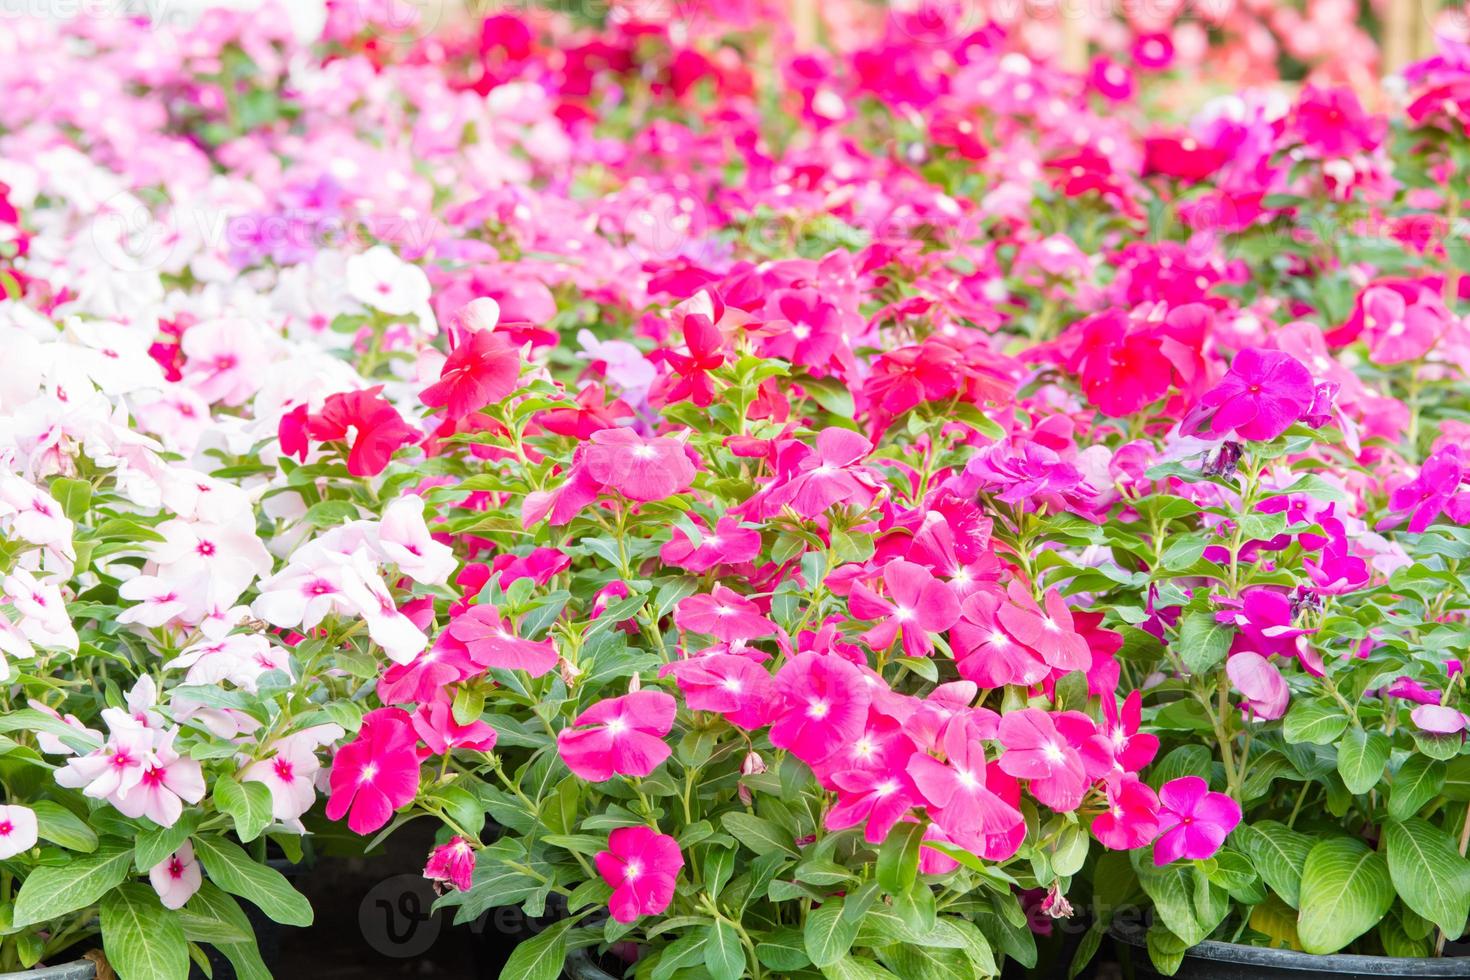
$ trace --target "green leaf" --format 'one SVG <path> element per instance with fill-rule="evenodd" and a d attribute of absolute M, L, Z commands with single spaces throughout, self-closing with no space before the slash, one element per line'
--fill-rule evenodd
<path fill-rule="evenodd" d="M 568 947 L 566 933 L 576 923 L 575 917 L 558 921 L 530 939 L 518 944 L 499 975 L 504 980 L 558 980 L 562 973 Z"/>
<path fill-rule="evenodd" d="M 1217 622 L 1213 613 L 1206 611 L 1198 611 L 1186 615 L 1181 624 L 1178 646 L 1178 653 L 1185 667 L 1194 675 L 1202 675 L 1207 673 L 1223 660 L 1231 644 L 1234 631 L 1233 627 Z"/>
<path fill-rule="evenodd" d="M 871 960 L 848 956 L 844 956 L 835 962 L 821 968 L 822 975 L 830 980 L 894 980 L 894 975 Z"/>
<path fill-rule="evenodd" d="M 1389 814 L 1395 819 L 1402 820 L 1412 816 L 1429 801 L 1439 795 L 1446 782 L 1446 767 L 1443 762 L 1418 755 L 1412 755 L 1404 763 L 1394 777 L 1388 803 Z"/>
<path fill-rule="evenodd" d="M 63 512 L 69 520 L 80 522 L 90 508 L 93 494 L 93 487 L 88 481 L 59 477 L 52 482 L 50 488 L 51 495 L 61 505 Z"/>
<path fill-rule="evenodd" d="M 792 834 L 771 821 L 741 812 L 728 812 L 723 815 L 721 821 L 726 830 L 739 841 L 757 854 L 765 854 L 775 850 L 784 851 L 793 856 L 799 856 Z"/>
<path fill-rule="evenodd" d="M 1408 818 L 1401 821 L 1391 821 L 1384 827 L 1388 870 L 1398 895 L 1411 910 L 1438 925 L 1450 940 L 1461 936 L 1470 915 L 1470 861 L 1460 854 L 1453 839 L 1444 831 L 1419 818 Z"/>
<path fill-rule="evenodd" d="M 704 949 L 704 965 L 714 980 L 739 980 L 745 974 L 746 960 L 739 938 L 731 924 L 723 919 L 713 922 Z"/>
<path fill-rule="evenodd" d="M 799 382 L 803 390 L 821 407 L 832 414 L 849 419 L 855 416 L 855 406 L 854 397 L 850 388 L 833 378 L 820 378 L 802 377 Z"/>
<path fill-rule="evenodd" d="M 1289 743 L 1307 742 L 1322 745 L 1331 744 L 1345 731 L 1349 723 L 1349 717 L 1336 702 L 1298 699 L 1292 706 L 1283 720 L 1283 735 Z"/>
<path fill-rule="evenodd" d="M 280 873 L 251 859 L 238 845 L 219 837 L 201 836 L 194 838 L 195 851 L 209 877 L 224 890 L 252 902 L 268 917 L 281 924 L 304 927 L 312 924 L 313 914 L 310 904 Z"/>
<path fill-rule="evenodd" d="M 877 880 L 882 888 L 889 893 L 897 895 L 906 892 L 916 879 L 920 855 L 920 849 L 927 825 L 917 822 L 900 823 L 893 828 L 879 850 L 876 867 Z"/>
<path fill-rule="evenodd" d="M 1375 787 L 1383 777 L 1391 750 L 1390 739 L 1381 731 L 1368 732 L 1357 727 L 1348 730 L 1338 745 L 1337 767 L 1348 790 L 1355 795 L 1362 794 Z"/>
<path fill-rule="evenodd" d="M 1090 847 L 1089 834 L 1079 825 L 1067 825 L 1061 832 L 1054 846 L 1051 856 L 1052 869 L 1058 876 L 1069 877 L 1078 873 L 1085 863 Z"/>
<path fill-rule="evenodd" d="M 222 778 L 215 785 L 213 799 L 217 809 L 232 816 L 238 839 L 247 843 L 256 839 L 272 821 L 272 796 L 269 789 L 262 783 L 257 781 L 243 782 Z"/>
<path fill-rule="evenodd" d="M 1193 895 L 1194 878 L 1191 865 L 1177 862 L 1161 867 L 1154 866 L 1151 851 L 1136 853 L 1140 856 L 1135 865 L 1140 885 L 1153 903 L 1157 916 L 1172 934 L 1176 935 L 1187 945 L 1193 945 L 1206 938 L 1208 931 L 1198 922 Z"/>
<path fill-rule="evenodd" d="M 783 928 L 767 934 L 762 942 L 758 943 L 756 949 L 757 957 L 764 966 L 773 971 L 786 972 L 798 970 L 810 964 L 810 960 L 805 951 L 803 937 L 799 930 L 792 928 Z"/>
<path fill-rule="evenodd" d="M 1395 896 L 1394 887 L 1386 860 L 1357 838 L 1335 837 L 1316 843 L 1307 856 L 1301 880 L 1300 911 L 1297 928 L 1303 949 L 1310 953 L 1327 954 L 1336 952 L 1377 924 L 1392 905 Z"/>
<path fill-rule="evenodd" d="M 223 942 L 207 940 L 227 958 L 234 970 L 238 980 L 272 980 L 270 972 L 265 965 L 254 937 L 254 931 L 244 911 L 234 899 L 210 881 L 203 881 L 199 890 L 186 904 L 186 908 L 204 918 L 208 918 L 246 936 L 245 942 Z"/>
<path fill-rule="evenodd" d="M 27 877 L 17 897 L 12 915 L 12 924 L 17 927 L 50 920 L 91 905 L 126 879 L 132 860 L 132 849 L 106 842 L 90 855 L 72 860 L 62 866 L 45 866 L 36 868 Z"/>
<path fill-rule="evenodd" d="M 187 942 L 180 922 L 163 907 L 153 889 L 140 883 L 130 882 L 118 886 L 102 899 L 100 907 L 101 928 L 105 954 L 109 963 L 122 980 L 188 980 L 189 958 Z"/>
<path fill-rule="evenodd" d="M 860 923 L 847 921 L 842 915 L 843 900 L 835 899 L 810 912 L 803 931 L 803 939 L 806 952 L 812 963 L 820 968 L 831 966 L 843 958 L 851 947 Z"/>
<path fill-rule="evenodd" d="M 1286 904 L 1295 909 L 1300 907 L 1301 880 L 1307 857 L 1312 848 L 1313 840 L 1306 835 L 1295 831 L 1276 821 L 1261 821 L 1250 825 L 1240 824 L 1232 834 L 1231 839 L 1250 860 L 1256 871 L 1267 884 Z"/>
<path fill-rule="evenodd" d="M 1186 942 L 1156 922 L 1149 929 L 1146 935 L 1146 944 L 1151 962 L 1157 971 L 1166 976 L 1172 976 L 1177 972 L 1187 949 L 1191 944 Z"/>
<path fill-rule="evenodd" d="M 54 801 L 45 800 L 29 804 L 38 821 L 37 833 L 40 837 L 73 851 L 92 853 L 98 848 L 98 838 L 96 832 L 72 812 Z"/>
<path fill-rule="evenodd" d="M 884 951 L 885 960 L 899 976 L 909 980 L 975 980 L 978 974 L 962 950 L 917 944 L 903 944 L 892 950 Z"/>

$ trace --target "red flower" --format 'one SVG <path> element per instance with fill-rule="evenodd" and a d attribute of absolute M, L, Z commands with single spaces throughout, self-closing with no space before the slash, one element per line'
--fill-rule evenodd
<path fill-rule="evenodd" d="M 519 353 L 505 336 L 481 329 L 472 333 L 450 353 L 441 371 L 440 380 L 424 390 L 420 396 L 423 403 L 431 407 L 445 407 L 449 418 L 458 419 L 506 397 L 515 389 L 520 369 Z"/>
<path fill-rule="evenodd" d="M 350 441 L 348 472 L 356 477 L 376 476 L 385 469 L 393 452 L 404 445 L 414 441 L 418 433 L 402 419 L 392 405 L 380 395 L 381 385 L 365 390 L 335 394 L 328 397 L 322 412 L 308 417 L 306 429 L 311 438 L 320 441 Z"/>
<path fill-rule="evenodd" d="M 688 354 L 665 350 L 661 358 L 679 375 L 676 381 L 671 379 L 661 394 L 664 403 L 674 403 L 688 399 L 701 408 L 709 406 L 714 398 L 714 384 L 708 373 L 724 365 L 726 358 L 724 351 L 725 338 L 721 331 L 704 314 L 688 314 L 683 317 L 683 333 Z"/>

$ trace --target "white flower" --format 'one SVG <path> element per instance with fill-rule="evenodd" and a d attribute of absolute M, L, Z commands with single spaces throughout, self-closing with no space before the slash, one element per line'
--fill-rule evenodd
<path fill-rule="evenodd" d="M 403 261 L 385 246 L 376 246 L 362 254 L 351 257 L 347 263 L 346 275 L 349 294 L 364 305 L 394 316 L 418 315 L 427 308 L 431 292 L 429 280 L 421 269 Z"/>

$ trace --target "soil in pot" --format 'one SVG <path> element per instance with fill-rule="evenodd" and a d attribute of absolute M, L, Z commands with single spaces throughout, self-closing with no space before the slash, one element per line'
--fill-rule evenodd
<path fill-rule="evenodd" d="M 1393 977 L 1402 978 L 1470 978 L 1470 957 L 1411 959 L 1344 954 L 1316 955 L 1291 950 L 1275 949 L 1206 941 L 1190 949 L 1174 977 L 1178 980 L 1346 980 L 1350 978 Z M 1153 969 L 1147 953 L 1144 928 L 1138 923 L 1116 923 L 1112 930 L 1125 980 L 1161 980 L 1162 975 Z"/>

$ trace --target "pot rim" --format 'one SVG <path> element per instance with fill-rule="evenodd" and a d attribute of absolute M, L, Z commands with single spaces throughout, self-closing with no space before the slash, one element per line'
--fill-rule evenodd
<path fill-rule="evenodd" d="M 1313 954 L 1295 950 L 1253 946 L 1209 940 L 1188 948 L 1186 955 L 1206 960 L 1289 971 L 1341 973 L 1345 977 L 1470 977 L 1470 957 L 1401 958 L 1355 954 Z M 1135 948 L 1146 949 L 1145 930 L 1140 923 L 1114 923 L 1108 928 L 1111 935 Z"/>
<path fill-rule="evenodd" d="M 62 963 L 47 967 L 39 967 L 20 972 L 0 974 L 0 980 L 96 980 L 96 966 L 92 961 L 83 959 L 68 963 Z"/>

